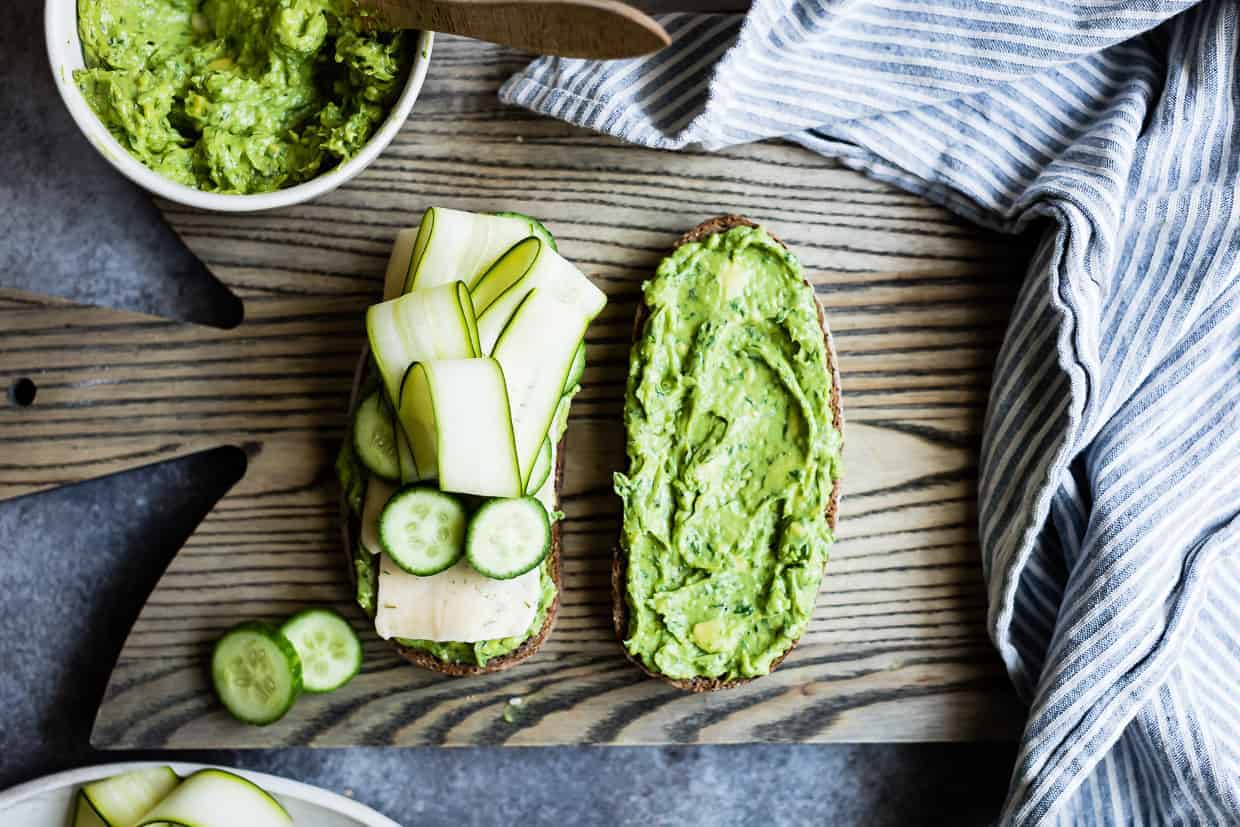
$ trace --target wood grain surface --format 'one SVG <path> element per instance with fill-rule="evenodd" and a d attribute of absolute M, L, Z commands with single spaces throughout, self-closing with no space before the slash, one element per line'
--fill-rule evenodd
<path fill-rule="evenodd" d="M 212 747 L 379 744 L 501 744 L 948 740 L 1009 737 L 1017 733 L 1021 714 L 984 632 L 984 593 L 976 544 L 975 483 L 977 447 L 991 368 L 1025 258 L 1018 244 L 969 228 L 937 208 L 786 144 L 766 143 L 711 155 L 640 150 L 497 104 L 494 90 L 523 60 L 517 54 L 471 42 L 442 37 L 415 113 L 390 149 L 361 178 L 315 203 L 259 215 L 211 215 L 162 204 L 171 226 L 245 304 L 245 321 L 230 331 L 0 292 L 0 383 L 28 376 L 39 388 L 33 406 L 0 406 L 0 498 L 12 497 L 229 443 L 245 448 L 249 468 L 167 567 L 120 654 L 92 735 L 97 747 Z M 340 566 L 338 502 L 331 463 L 343 430 L 352 370 L 363 339 L 362 312 L 377 297 L 391 239 L 432 203 L 472 210 L 519 210 L 543 217 L 567 254 L 607 291 L 611 302 L 589 333 L 590 363 L 570 423 L 565 484 L 564 606 L 554 633 L 539 655 L 512 671 L 452 680 L 407 665 L 374 635 L 349 599 L 348 578 Z M 812 623 L 801 645 L 775 674 L 734 691 L 695 697 L 648 678 L 624 659 L 610 626 L 608 574 L 620 507 L 609 478 L 624 465 L 621 405 L 629 332 L 640 284 L 682 231 L 713 215 L 739 211 L 763 223 L 798 252 L 827 308 L 842 368 L 846 417 L 845 488 L 839 533 Z M 212 701 L 205 668 L 210 644 L 230 624 L 251 616 L 276 620 L 310 604 L 332 604 L 354 620 L 366 646 L 364 670 L 345 690 L 303 698 L 285 720 L 261 730 L 236 724 Z"/>

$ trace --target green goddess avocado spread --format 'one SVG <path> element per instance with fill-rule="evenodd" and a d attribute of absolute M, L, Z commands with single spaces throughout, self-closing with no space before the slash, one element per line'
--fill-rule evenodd
<path fill-rule="evenodd" d="M 408 73 L 415 41 L 404 32 L 363 32 L 347 12 L 351 0 L 78 0 L 79 28 L 87 68 L 76 72 L 75 79 L 89 105 L 119 142 L 147 167 L 189 187 L 220 193 L 265 193 L 307 181 L 357 153 L 385 118 Z"/>
<path fill-rule="evenodd" d="M 627 560 L 625 595 L 630 613 L 625 648 L 650 670 L 672 679 L 717 678 L 730 680 L 764 675 L 803 633 L 810 619 L 833 536 L 825 516 L 838 470 L 842 441 L 830 407 L 834 389 L 815 300 L 795 257 L 760 228 L 737 227 L 682 246 L 664 260 L 643 292 L 649 315 L 632 352 L 625 404 L 629 472 L 616 475 L 616 489 L 623 501 L 622 549 Z"/>

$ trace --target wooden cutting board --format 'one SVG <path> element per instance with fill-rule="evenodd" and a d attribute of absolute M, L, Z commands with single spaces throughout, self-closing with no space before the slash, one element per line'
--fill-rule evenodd
<path fill-rule="evenodd" d="M 441 37 L 424 92 L 408 124 L 385 155 L 355 182 L 312 204 L 260 215 L 210 215 L 161 204 L 171 226 L 246 306 L 241 326 L 224 330 L 0 292 L 0 383 L 30 378 L 39 388 L 34 405 L 0 407 L 0 500 L 219 446 L 242 446 L 249 468 L 177 554 L 140 614 L 117 661 L 91 739 L 96 747 L 228 747 L 293 745 L 659 743 L 676 742 L 958 740 L 1014 736 L 1022 717 L 984 630 L 985 600 L 976 540 L 975 483 L 978 444 L 990 372 L 1025 260 L 1012 240 L 980 234 L 937 208 L 788 145 L 768 143 L 711 154 L 644 151 L 497 104 L 495 90 L 523 59 L 498 47 Z M 564 605 L 557 628 L 540 654 L 517 669 L 475 679 L 451 680 L 406 665 L 378 640 L 352 602 L 339 551 L 338 495 L 331 464 L 344 427 L 350 380 L 363 338 L 363 309 L 377 299 L 390 242 L 431 203 L 471 210 L 518 210 L 543 217 L 566 253 L 607 291 L 611 302 L 589 333 L 590 363 L 568 433 Z M 681 232 L 709 216 L 744 212 L 787 241 L 801 258 L 824 301 L 839 353 L 847 418 L 844 497 L 839 534 L 813 621 L 801 645 L 777 672 L 740 690 L 689 696 L 644 676 L 623 658 L 610 626 L 608 571 L 619 518 L 610 474 L 624 465 L 621 405 L 631 322 L 640 284 Z M 337 694 L 304 697 L 286 719 L 265 729 L 236 724 L 212 701 L 205 668 L 211 642 L 233 622 L 254 617 L 276 621 L 310 604 L 331 604 L 355 620 L 367 651 L 362 675 Z"/>

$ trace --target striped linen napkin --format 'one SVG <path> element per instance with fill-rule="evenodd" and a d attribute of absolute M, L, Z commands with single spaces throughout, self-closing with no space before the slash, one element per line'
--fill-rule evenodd
<path fill-rule="evenodd" d="M 1235 190 L 1240 164 L 1240 5 L 1233 0 L 757 0 L 747 16 L 672 15 L 662 18 L 675 43 L 657 56 L 606 64 L 543 58 L 505 83 L 503 100 L 647 146 L 716 148 L 780 135 L 1001 232 L 1046 225 L 998 359 L 982 450 L 979 527 L 989 591 L 989 632 L 1030 713 L 1002 820 L 1009 824 L 1240 824 L 1240 260 L 1240 207 Z"/>

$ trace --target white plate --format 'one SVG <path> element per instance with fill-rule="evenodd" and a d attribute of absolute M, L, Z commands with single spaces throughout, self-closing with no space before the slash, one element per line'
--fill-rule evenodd
<path fill-rule="evenodd" d="M 135 762 L 91 766 L 51 775 L 20 785 L 0 794 L 0 823 L 8 827 L 64 827 L 69 821 L 70 806 L 77 791 L 83 784 L 133 769 L 155 766 L 170 766 L 182 777 L 211 765 L 174 762 Z M 353 800 L 306 784 L 266 774 L 222 767 L 247 778 L 278 798 L 293 817 L 296 827 L 401 827 L 396 822 Z"/>

